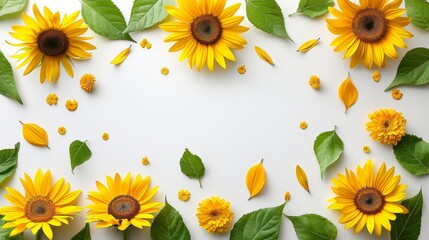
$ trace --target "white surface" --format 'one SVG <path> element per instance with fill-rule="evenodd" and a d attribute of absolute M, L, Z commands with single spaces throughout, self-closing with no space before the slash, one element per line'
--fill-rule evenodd
<path fill-rule="evenodd" d="M 246 20 L 242 23 L 252 29 L 243 35 L 249 41 L 245 49 L 235 53 L 238 62 L 227 62 L 228 70 L 217 68 L 214 72 L 190 70 L 186 61 L 178 63 L 179 54 L 167 52 L 171 44 L 162 42 L 168 34 L 157 28 L 131 34 L 138 43 L 144 36 L 153 44 L 152 50 L 141 49 L 139 45 L 126 41 L 109 41 L 89 31 L 86 35 L 96 36 L 91 42 L 97 47 L 91 60 L 75 61 L 75 78 L 69 78 L 63 69 L 57 85 L 39 83 L 39 67 L 28 76 L 22 77 L 23 69 L 16 70 L 17 63 L 8 56 L 13 67 L 19 91 L 24 103 L 23 107 L 0 95 L 1 122 L 0 127 L 0 148 L 12 148 L 16 142 L 21 142 L 18 171 L 5 185 L 24 191 L 18 179 L 26 172 L 33 176 L 38 168 L 51 169 L 56 180 L 64 176 L 74 189 L 83 190 L 79 203 L 84 206 L 90 202 L 85 198 L 88 191 L 96 189 L 95 180 L 105 181 L 105 176 L 118 172 L 124 175 L 128 172 L 152 176 L 152 186 L 159 185 L 158 201 L 163 201 L 165 194 L 171 203 L 182 215 L 194 239 L 228 239 L 229 235 L 210 235 L 200 228 L 195 214 L 198 204 L 203 198 L 218 195 L 230 201 L 237 221 L 244 213 L 264 207 L 276 206 L 282 203 L 284 191 L 291 191 L 291 199 L 283 211 L 289 215 L 315 213 L 325 216 L 335 223 L 338 229 L 338 239 L 378 239 L 363 232 L 356 236 L 338 223 L 339 212 L 327 209 L 327 200 L 332 197 L 331 179 L 347 167 L 353 169 L 371 157 L 377 167 L 384 161 L 402 175 L 402 182 L 409 185 L 407 192 L 412 197 L 423 184 L 425 200 L 429 198 L 427 177 L 413 177 L 396 162 L 391 148 L 371 140 L 364 127 L 368 114 L 380 108 L 393 108 L 403 112 L 407 120 L 406 131 L 429 140 L 427 121 L 429 115 L 425 104 L 429 102 L 428 87 L 403 87 L 404 98 L 397 102 L 384 90 L 394 77 L 400 60 L 388 60 L 379 83 L 372 82 L 372 71 L 361 66 L 355 69 L 348 69 L 349 60 L 343 61 L 343 53 L 334 53 L 329 44 L 336 37 L 326 29 L 324 17 L 315 20 L 302 16 L 286 17 L 297 8 L 298 0 L 290 1 L 278 1 L 283 10 L 288 31 L 297 44 L 275 37 L 258 30 Z M 341 161 L 327 171 L 323 181 L 320 177 L 318 164 L 313 152 L 313 141 L 319 133 L 333 129 L 335 124 L 345 146 Z M 263 193 L 249 202 L 244 178 L 248 168 L 263 159 L 269 181 Z M 179 160 L 185 148 L 200 156 L 207 169 L 200 189 L 197 181 L 189 179 L 180 172 Z M 21 126 L 17 120 L 36 123 L 45 128 L 49 135 L 51 150 L 30 145 L 21 137 Z M 75 139 L 88 140 L 93 155 L 90 161 L 76 168 L 74 176 L 70 170 L 68 146 Z M 359 92 L 359 101 L 345 114 L 336 89 L 349 73 Z M 77 217 L 70 225 L 54 229 L 55 239 L 68 239 L 84 226 L 85 215 L 82 211 L 82 218 Z M 39 7 L 45 6 L 69 14 L 80 9 L 80 1 L 47 1 L 37 1 Z M 411 25 L 406 28 L 416 36 L 407 42 L 409 49 L 417 47 L 429 47 L 427 33 Z M 89 95 L 80 89 L 79 80 L 84 73 L 93 73 L 97 79 L 95 91 Z M 0 35 L 2 40 L 15 41 L 8 33 L 11 25 L 23 24 L 20 17 L 0 21 Z M 295 167 L 301 165 L 309 177 L 311 195 L 301 188 L 295 178 Z M 91 225 L 92 239 L 122 239 L 113 229 L 96 229 Z M 257 57 L 253 49 L 254 44 L 263 47 L 275 59 L 275 67 L 270 66 Z M 132 53 L 123 64 L 117 67 L 109 64 L 112 58 L 132 43 Z M 297 53 L 296 48 L 306 40 L 321 37 L 319 45 L 306 54 Z M 287 219 L 283 219 L 280 239 L 297 239 L 292 225 Z M 308 78 L 315 74 L 321 77 L 322 89 L 315 92 L 308 84 Z M 180 188 L 190 189 L 192 196 L 188 203 L 179 202 L 176 195 Z M 77 111 L 69 113 L 64 106 L 66 99 L 76 99 L 80 103 Z M 115 1 L 128 20 L 132 1 Z M 57 107 L 45 104 L 45 97 L 52 92 L 58 93 L 59 101 Z M 149 239 L 149 228 L 139 232 L 134 228 L 131 239 Z M 0 48 L 7 56 L 14 54 L 17 49 L 1 41 Z M 247 74 L 239 75 L 235 69 L 243 63 L 247 66 Z M 56 130 L 61 124 L 67 128 L 67 134 L 61 137 Z M 141 166 L 142 156 L 148 156 L 151 162 L 149 166 Z M 419 239 L 425 239 L 429 234 L 429 229 L 424 226 Z M 308 121 L 309 127 L 304 131 L 299 128 L 299 121 Z M 362 145 L 369 145 L 372 151 L 369 155 L 362 153 Z M 168 76 L 160 75 L 160 69 L 165 66 L 171 70 Z M 110 140 L 105 142 L 100 138 L 103 132 L 110 132 Z M 423 216 L 422 226 L 429 225 L 428 214 Z M 245 7 L 243 2 L 238 14 L 245 15 Z M 35 1 L 31 1 L 26 10 L 32 17 L 31 6 Z M 10 205 L 2 196 L 0 206 Z M 381 239 L 389 239 L 388 232 L 384 231 Z M 400 49 L 400 59 L 408 49 Z"/>

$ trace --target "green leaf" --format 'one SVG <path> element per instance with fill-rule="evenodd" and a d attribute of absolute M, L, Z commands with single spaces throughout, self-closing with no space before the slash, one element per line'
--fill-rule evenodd
<path fill-rule="evenodd" d="M 19 13 L 23 11 L 26 5 L 28 0 L 0 0 L 0 17 L 6 15 L 15 13 Z"/>
<path fill-rule="evenodd" d="M 74 236 L 73 236 L 71 240 L 91 240 L 90 229 L 89 223 L 86 223 L 85 227 L 78 233 Z"/>
<path fill-rule="evenodd" d="M 299 216 L 285 216 L 292 222 L 297 236 L 299 240 L 312 240 L 316 239 L 321 240 L 335 240 L 337 236 L 337 229 L 333 223 L 326 218 L 322 216 L 315 214 L 306 214 Z"/>
<path fill-rule="evenodd" d="M 323 175 L 327 168 L 339 160 L 340 157 L 343 152 L 344 147 L 343 143 L 341 139 L 337 134 L 335 128 L 333 131 L 329 131 L 321 133 L 315 140 L 313 149 L 317 159 L 319 163 L 321 176 L 323 180 Z"/>
<path fill-rule="evenodd" d="M 9 236 L 13 228 L 3 228 L 2 229 L 3 225 L 7 222 L 2 220 L 4 216 L 2 215 L 0 215 L 0 240 L 24 240 L 24 234 L 22 233 L 18 235 L 16 235 L 12 237 Z"/>
<path fill-rule="evenodd" d="M 134 0 L 130 18 L 128 25 L 124 32 L 127 33 L 145 29 L 151 27 L 157 23 L 165 19 L 168 15 L 165 9 L 165 6 L 174 5 L 174 0 Z"/>
<path fill-rule="evenodd" d="M 400 140 L 396 146 L 393 146 L 393 150 L 396 158 L 400 165 L 412 174 L 415 175 L 422 175 L 429 174 L 429 144 L 420 138 L 416 136 L 407 134 Z"/>
<path fill-rule="evenodd" d="M 72 173 L 74 171 L 75 167 L 80 165 L 82 164 L 91 158 L 92 154 L 86 143 L 86 141 L 84 142 L 77 140 L 76 140 L 71 143 L 69 147 L 70 159 L 72 169 Z"/>
<path fill-rule="evenodd" d="M 411 18 L 412 19 L 412 23 L 418 27 L 424 29 L 429 29 L 429 3 L 425 0 L 405 0 L 405 7 L 407 12 L 407 16 Z"/>
<path fill-rule="evenodd" d="M 19 149 L 20 149 L 20 142 L 16 143 L 16 144 L 14 149 L 5 149 L 0 151 L 0 185 L 4 180 L 9 177 L 15 172 L 17 165 Z"/>
<path fill-rule="evenodd" d="M 230 240 L 276 240 L 279 238 L 279 234 L 281 225 L 283 208 L 284 208 L 285 204 L 276 207 L 261 209 L 244 215 L 235 223 L 233 228 L 231 231 Z"/>
<path fill-rule="evenodd" d="M 178 211 L 168 203 L 166 198 L 164 207 L 155 218 L 152 224 L 151 229 L 151 236 L 153 240 L 190 240 L 191 236 L 188 229 L 184 223 L 182 217 Z"/>
<path fill-rule="evenodd" d="M 82 6 L 82 16 L 88 26 L 96 33 L 100 35 L 109 39 L 118 40 L 129 40 L 135 42 L 128 33 L 122 33 L 126 28 L 126 24 L 125 19 L 118 7 L 110 0 L 81 0 Z"/>
<path fill-rule="evenodd" d="M 281 10 L 279 6 L 275 0 L 246 0 L 246 10 L 247 16 L 250 22 L 256 27 L 268 33 L 284 38 L 288 39 L 292 41 L 285 28 L 285 24 L 283 15 Z"/>
<path fill-rule="evenodd" d="M 288 15 L 291 16 L 300 13 L 310 17 L 313 18 L 320 16 L 324 14 L 328 11 L 328 7 L 334 5 L 334 2 L 331 0 L 300 0 L 298 8 L 296 12 L 295 13 Z"/>
<path fill-rule="evenodd" d="M 202 187 L 201 180 L 205 172 L 205 167 L 200 157 L 191 153 L 188 149 L 185 149 L 185 151 L 182 156 L 180 160 L 180 165 L 182 173 L 186 175 L 188 177 L 192 179 L 198 179 L 200 186 L 201 187 Z"/>
<path fill-rule="evenodd" d="M 422 85 L 429 83 L 429 48 L 416 48 L 407 52 L 401 61 L 398 67 L 396 75 L 394 79 L 390 85 L 384 90 L 387 91 L 397 86 L 404 85 L 411 85 L 415 86 Z"/>
<path fill-rule="evenodd" d="M 392 229 L 390 235 L 392 240 L 417 240 L 420 234 L 423 203 L 423 195 L 421 189 L 418 194 L 412 198 L 403 201 L 402 204 L 404 206 L 409 210 L 409 214 L 396 214 L 396 220 L 391 222 Z"/>
<path fill-rule="evenodd" d="M 17 101 L 18 103 L 23 104 L 23 103 L 17 91 L 14 79 L 12 68 L 10 64 L 1 51 L 0 52 L 0 94 L 1 94 L 12 99 Z"/>

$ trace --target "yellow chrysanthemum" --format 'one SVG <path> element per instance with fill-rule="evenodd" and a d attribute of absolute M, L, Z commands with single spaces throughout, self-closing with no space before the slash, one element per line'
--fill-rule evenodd
<path fill-rule="evenodd" d="M 13 188 L 6 187 L 6 191 L 5 198 L 14 205 L 0 208 L 1 215 L 4 215 L 3 220 L 7 222 L 2 228 L 13 228 L 10 237 L 21 233 L 29 228 L 35 236 L 41 229 L 49 240 L 53 238 L 52 226 L 60 226 L 63 224 L 68 224 L 68 218 L 73 219 L 72 215 L 75 215 L 83 209 L 75 204 L 80 193 L 80 190 L 69 192 L 70 184 L 64 182 L 63 177 L 52 185 L 52 176 L 49 170 L 44 173 L 39 169 L 36 173 L 33 181 L 28 174 L 24 174 L 24 178 L 19 178 L 25 190 L 25 196 Z"/>
<path fill-rule="evenodd" d="M 183 202 L 185 202 L 189 201 L 189 200 L 191 196 L 191 192 L 190 194 L 189 190 L 185 189 L 181 189 L 181 191 L 180 189 L 178 193 L 177 196 L 178 194 L 178 199 Z"/>
<path fill-rule="evenodd" d="M 371 121 L 366 123 L 366 129 L 370 132 L 370 136 L 375 140 L 379 141 L 380 143 L 397 145 L 397 144 L 406 133 L 404 129 L 407 121 L 406 120 L 401 113 L 396 111 L 392 109 L 381 109 L 371 114 L 368 115 Z"/>
<path fill-rule="evenodd" d="M 222 198 L 215 196 L 210 197 L 212 198 L 207 198 L 203 200 L 199 203 L 199 207 L 196 215 L 199 221 L 199 225 L 210 233 L 223 233 L 228 231 L 231 225 L 232 220 L 234 215 L 230 208 L 230 203 L 226 201 Z"/>
<path fill-rule="evenodd" d="M 369 233 L 375 232 L 380 237 L 383 227 L 390 232 L 391 226 L 390 222 L 396 219 L 396 214 L 404 214 L 409 213 L 407 209 L 399 203 L 406 197 L 405 191 L 407 186 L 403 184 L 399 184 L 401 177 L 398 175 L 394 176 L 394 172 L 395 168 L 393 167 L 386 171 L 386 166 L 384 162 L 376 174 L 374 171 L 373 161 L 368 160 L 362 169 L 359 165 L 356 170 L 357 174 L 350 170 L 346 169 L 346 175 L 340 174 L 332 180 L 334 185 L 332 189 L 336 196 L 329 201 L 333 203 L 328 208 L 341 211 L 341 215 L 339 222 L 345 225 L 345 229 L 354 228 L 355 235 L 361 231 L 365 225 Z"/>
<path fill-rule="evenodd" d="M 88 198 L 94 203 L 87 206 L 89 210 L 87 214 L 87 222 L 96 222 L 96 227 L 101 228 L 116 226 L 119 230 L 124 231 L 131 225 L 141 229 L 144 227 L 150 227 L 151 223 L 148 221 L 154 218 L 154 214 L 158 213 L 163 204 L 159 202 L 150 202 L 151 198 L 156 194 L 159 186 L 149 189 L 150 177 L 143 178 L 138 174 L 134 180 L 131 180 L 131 175 L 129 172 L 123 180 L 118 173 L 114 178 L 106 176 L 107 187 L 98 181 L 96 183 L 98 191 L 89 191 Z"/>
<path fill-rule="evenodd" d="M 25 13 L 21 15 L 26 26 L 12 26 L 14 32 L 10 32 L 11 36 L 23 42 L 18 44 L 8 43 L 11 45 L 21 47 L 20 52 L 12 56 L 22 61 L 18 68 L 28 64 L 24 72 L 24 76 L 28 74 L 41 64 L 40 81 L 42 84 L 46 79 L 49 83 L 52 79 L 55 83 L 59 76 L 61 62 L 69 76 L 73 77 L 73 71 L 71 59 L 86 59 L 92 56 L 86 50 L 95 50 L 94 46 L 85 41 L 93 38 L 91 37 L 80 37 L 87 31 L 88 27 L 84 25 L 83 19 L 75 21 L 79 14 L 79 10 L 68 16 L 64 15 L 62 22 L 59 12 L 52 13 L 47 7 L 44 7 L 44 17 L 34 3 L 33 7 L 34 19 Z"/>
<path fill-rule="evenodd" d="M 94 75 L 92 74 L 85 74 L 81 76 L 80 83 L 81 89 L 89 93 L 92 91 L 96 83 L 96 79 Z"/>
<path fill-rule="evenodd" d="M 406 10 L 399 8 L 403 0 L 395 0 L 389 4 L 387 0 L 360 0 L 360 6 L 348 0 L 338 0 L 338 4 L 342 12 L 329 6 L 329 12 L 338 19 L 326 19 L 328 28 L 333 34 L 340 35 L 330 44 L 335 47 L 334 51 L 346 51 L 344 58 L 351 58 L 350 67 L 353 68 L 361 62 L 369 69 L 374 64 L 380 67 L 385 67 L 385 56 L 395 59 L 399 56 L 394 46 L 401 48 L 407 47 L 403 39 L 413 37 L 413 35 L 402 28 L 406 26 L 411 22 L 411 19 L 406 17 L 400 17 Z"/>
<path fill-rule="evenodd" d="M 215 59 L 221 67 L 226 68 L 225 58 L 235 62 L 235 57 L 230 49 L 242 49 L 243 45 L 247 44 L 246 40 L 239 35 L 245 32 L 249 29 L 239 25 L 243 20 L 244 16 L 234 16 L 241 4 L 238 3 L 224 9 L 227 0 L 178 0 L 179 8 L 171 6 L 165 7 L 168 13 L 181 22 L 172 22 L 161 24 L 160 28 L 168 32 L 173 32 L 165 40 L 165 42 L 177 42 L 170 48 L 170 52 L 176 52 L 182 50 L 180 57 L 180 61 L 187 58 L 190 67 L 196 66 L 199 71 L 207 64 L 208 69 L 213 71 Z"/>

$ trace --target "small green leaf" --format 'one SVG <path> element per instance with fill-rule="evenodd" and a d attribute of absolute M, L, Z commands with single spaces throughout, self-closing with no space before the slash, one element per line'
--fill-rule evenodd
<path fill-rule="evenodd" d="M 14 79 L 12 67 L 1 51 L 0 52 L 0 94 L 1 94 L 12 99 L 17 101 L 18 103 L 23 104 L 23 103 L 17 91 Z"/>
<path fill-rule="evenodd" d="M 188 149 L 185 149 L 185 151 L 182 156 L 180 160 L 180 165 L 182 173 L 186 175 L 188 177 L 192 179 L 198 179 L 200 186 L 201 187 L 202 187 L 201 180 L 205 172 L 205 167 L 200 157 L 191 153 Z"/>
<path fill-rule="evenodd" d="M 405 8 L 407 12 L 407 16 L 411 18 L 412 19 L 412 23 L 418 27 L 424 29 L 429 29 L 429 2 L 425 0 L 405 0 Z"/>
<path fill-rule="evenodd" d="M 19 149 L 20 149 L 20 142 L 16 143 L 16 144 L 14 149 L 6 149 L 0 150 L 0 185 L 4 180 L 9 177 L 15 172 L 17 165 Z"/>
<path fill-rule="evenodd" d="M 82 16 L 88 26 L 96 33 L 100 35 L 109 39 L 116 40 L 129 40 L 135 42 L 128 33 L 123 33 L 127 26 L 126 25 L 125 19 L 120 10 L 111 0 L 81 0 L 82 6 Z"/>
<path fill-rule="evenodd" d="M 18 235 L 16 235 L 12 237 L 9 236 L 13 228 L 2 228 L 6 221 L 2 220 L 4 216 L 2 215 L 0 215 L 0 240 L 24 240 L 24 234 L 22 233 Z"/>
<path fill-rule="evenodd" d="M 337 229 L 333 223 L 325 217 L 315 214 L 307 214 L 299 216 L 285 216 L 292 222 L 297 236 L 299 240 L 312 240 L 316 239 L 321 240 L 335 240 L 337 236 Z"/>
<path fill-rule="evenodd" d="M 343 152 L 344 147 L 343 143 L 341 139 L 337 134 L 335 128 L 333 131 L 329 131 L 321 133 L 316 139 L 314 143 L 314 152 L 319 163 L 321 175 L 323 179 L 323 175 L 327 168 L 339 160 L 340 157 Z"/>
<path fill-rule="evenodd" d="M 292 41 L 285 28 L 285 24 L 283 15 L 281 10 L 279 6 L 275 0 L 246 0 L 246 13 L 249 20 L 254 26 L 268 33 L 284 38 L 288 39 Z"/>
<path fill-rule="evenodd" d="M 416 136 L 407 134 L 400 140 L 396 146 L 393 146 L 394 154 L 397 160 L 401 166 L 414 175 L 422 175 L 429 174 L 429 143 L 425 142 L 423 139 Z"/>
<path fill-rule="evenodd" d="M 71 240 L 91 240 L 90 228 L 89 223 L 86 223 L 85 227 L 78 233 L 74 236 L 73 236 Z"/>
<path fill-rule="evenodd" d="M 288 15 L 291 16 L 300 13 L 301 13 L 312 18 L 314 18 L 320 16 L 324 14 L 328 11 L 328 6 L 333 6 L 334 2 L 331 0 L 300 0 L 298 8 L 296 12 L 292 14 Z"/>
<path fill-rule="evenodd" d="M 401 61 L 398 67 L 396 75 L 394 79 L 390 85 L 384 90 L 387 91 L 397 86 L 404 85 L 411 85 L 415 86 L 427 84 L 429 83 L 429 48 L 416 48 L 407 52 Z"/>
<path fill-rule="evenodd" d="M 174 5 L 174 0 L 134 0 L 130 18 L 127 28 L 123 31 L 126 33 L 132 32 L 145 29 L 151 27 L 157 23 L 165 19 L 168 15 L 165 9 L 165 6 Z"/>
<path fill-rule="evenodd" d="M 151 236 L 153 240 L 190 240 L 191 236 L 188 229 L 184 223 L 182 217 L 178 211 L 168 203 L 166 198 L 164 207 L 155 218 L 152 224 L 151 229 Z"/>
<path fill-rule="evenodd" d="M 279 234 L 281 225 L 283 210 L 285 204 L 276 207 L 260 209 L 256 211 L 243 215 L 234 225 L 233 229 L 231 231 L 230 240 L 276 240 L 279 238 Z"/>
<path fill-rule="evenodd" d="M 404 206 L 409 210 L 409 214 L 396 214 L 396 220 L 392 221 L 391 222 L 392 229 L 390 235 L 392 240 L 416 240 L 419 238 L 421 227 L 421 223 L 423 203 L 423 195 L 421 189 L 418 194 L 412 198 L 403 201 L 402 204 Z"/>
<path fill-rule="evenodd" d="M 21 13 L 24 9 L 26 5 L 28 0 L 0 0 L 0 17 L 5 15 L 17 13 Z"/>
<path fill-rule="evenodd" d="M 76 140 L 71 143 L 69 147 L 70 159 L 72 169 L 72 173 L 77 165 L 78 166 L 82 164 L 91 158 L 92 154 L 91 150 L 87 147 L 86 141 L 84 142 L 77 140 Z"/>

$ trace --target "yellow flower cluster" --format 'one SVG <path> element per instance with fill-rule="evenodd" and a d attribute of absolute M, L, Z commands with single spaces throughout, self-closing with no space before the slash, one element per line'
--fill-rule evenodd
<path fill-rule="evenodd" d="M 143 38 L 140 43 L 140 45 L 142 48 L 151 49 L 152 45 L 147 39 L 148 38 Z"/>

